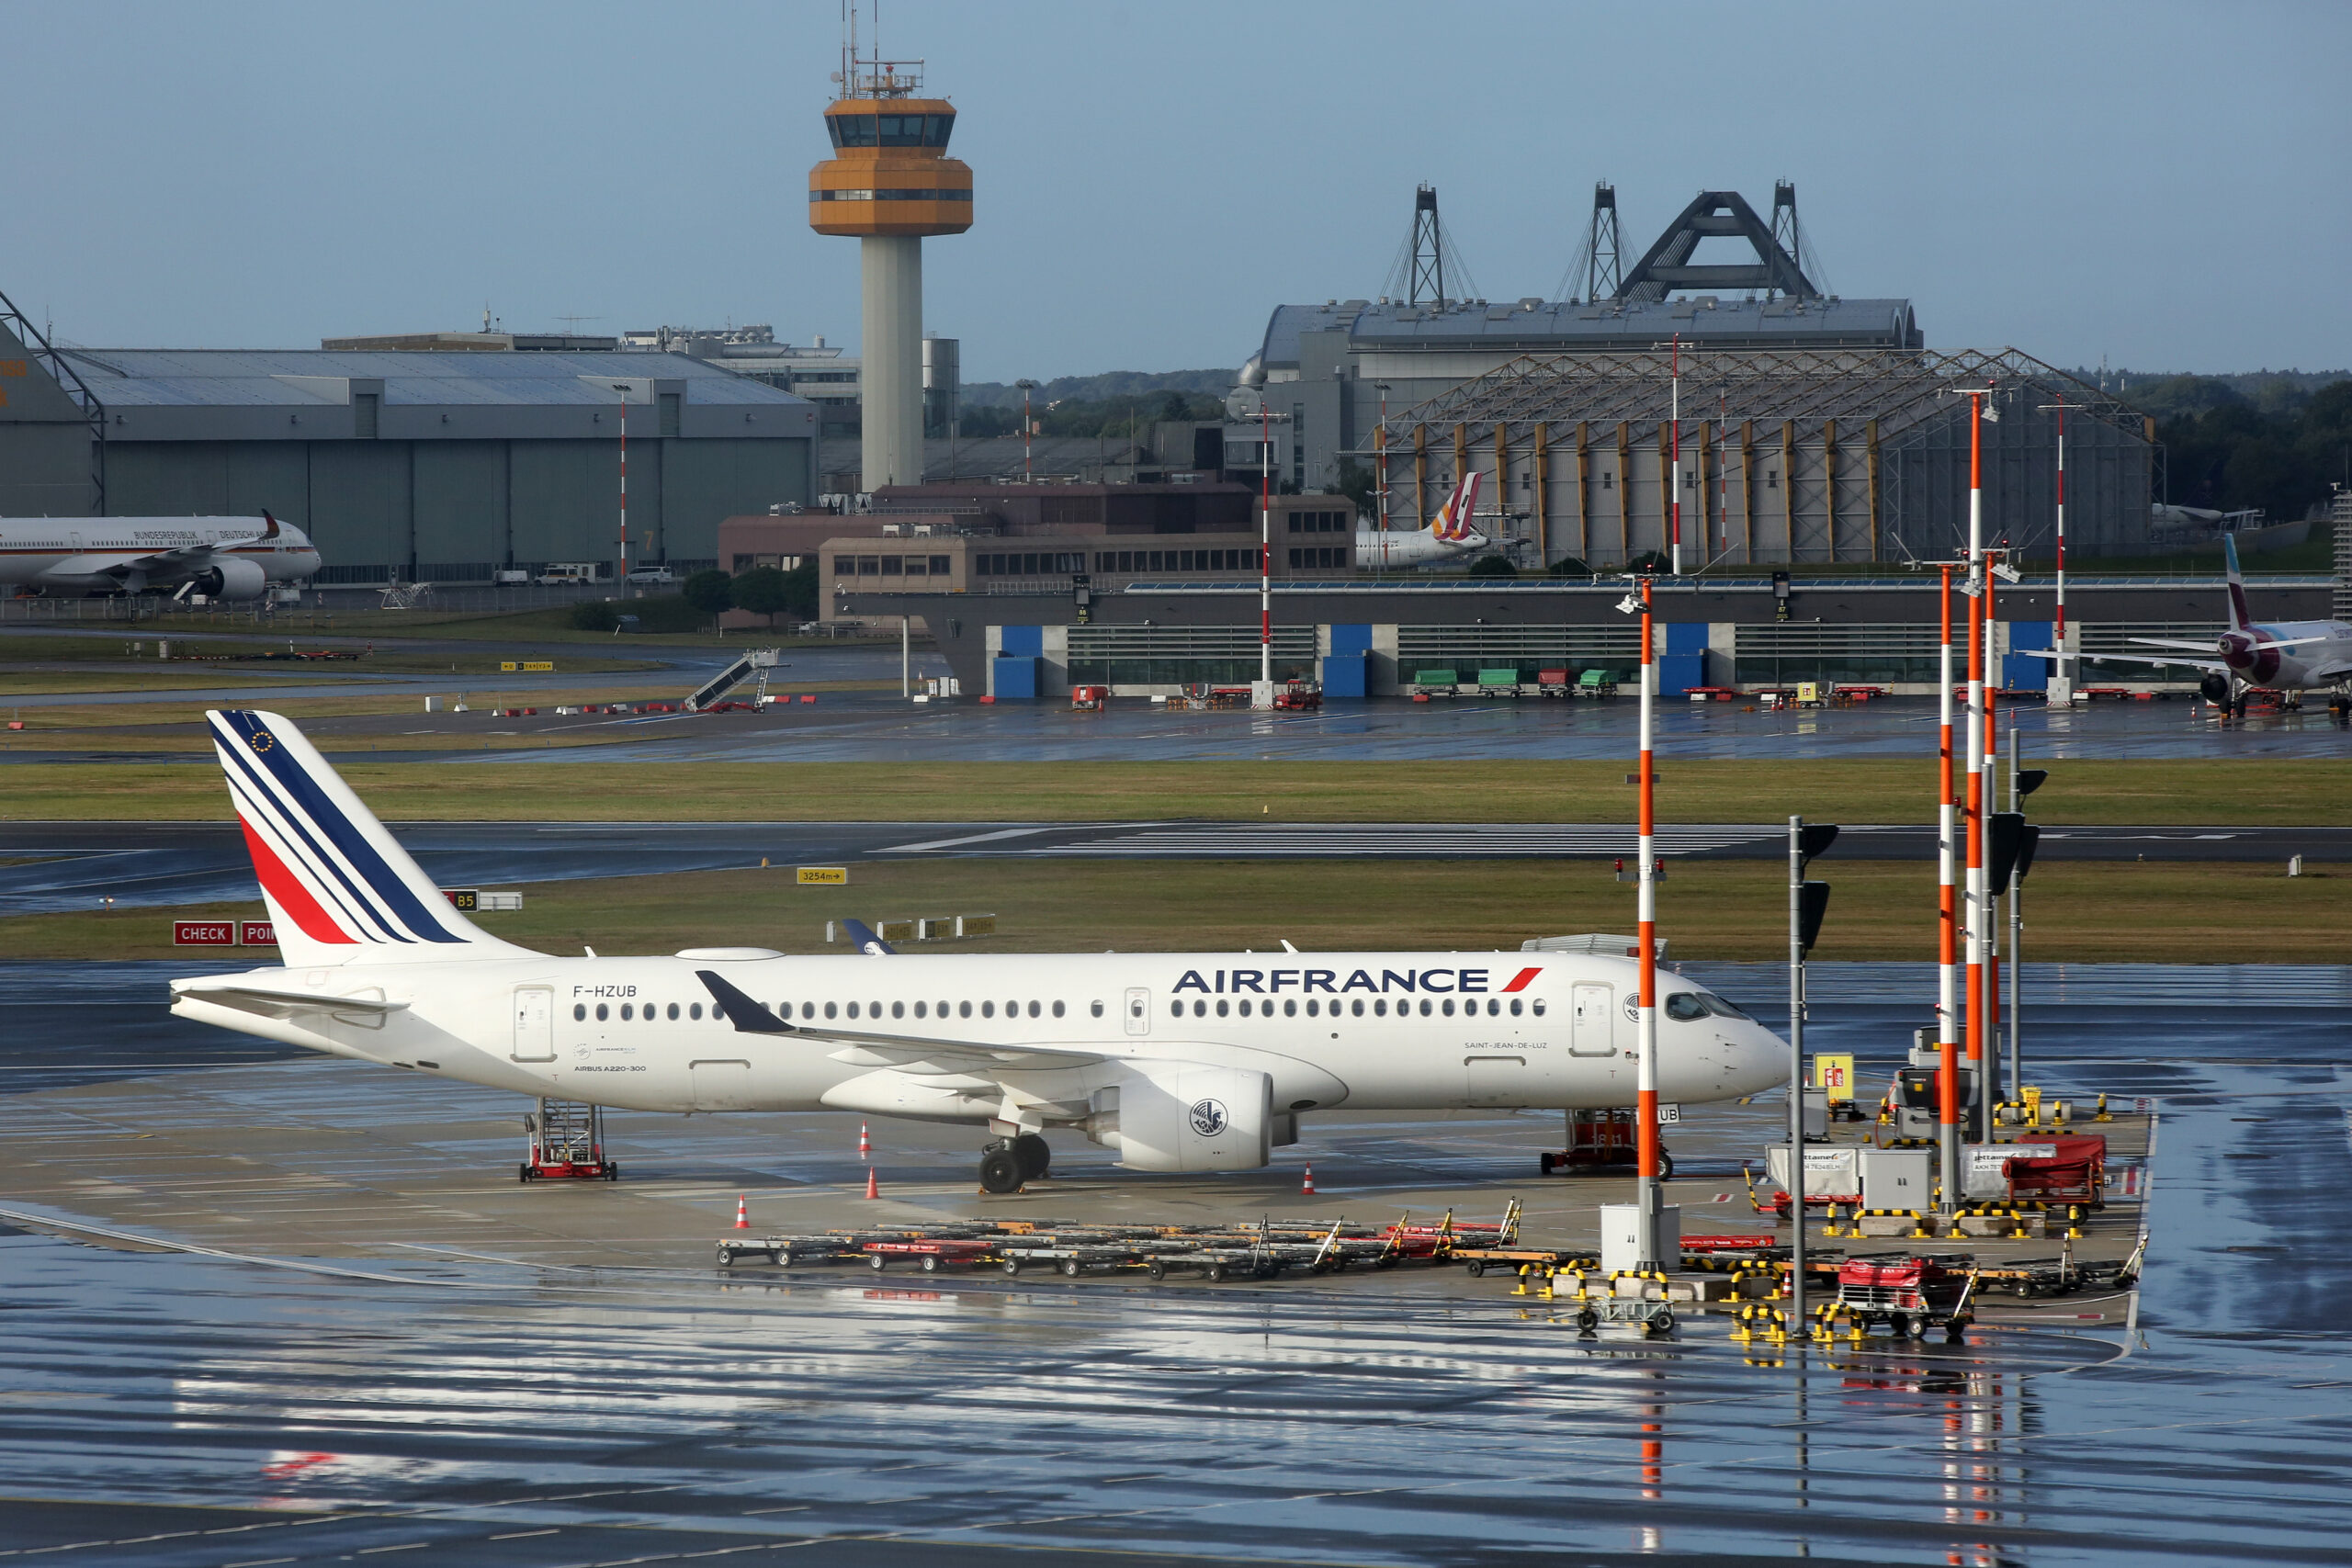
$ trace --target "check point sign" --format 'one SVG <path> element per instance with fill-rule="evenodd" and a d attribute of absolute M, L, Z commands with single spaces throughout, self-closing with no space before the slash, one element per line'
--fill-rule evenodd
<path fill-rule="evenodd" d="M 266 920 L 175 920 L 173 925 L 173 942 L 175 946 L 219 947 L 275 945 L 273 922 Z"/>

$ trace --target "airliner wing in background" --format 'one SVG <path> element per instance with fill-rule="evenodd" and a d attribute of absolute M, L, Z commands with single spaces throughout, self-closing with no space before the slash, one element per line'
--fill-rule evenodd
<path fill-rule="evenodd" d="M 2152 665 L 2189 667 L 2208 671 L 2228 672 L 2229 666 L 2217 658 L 2200 659 L 2183 657 L 2163 657 L 2123 653 L 2064 654 L 2053 649 L 2011 649 L 2016 657 L 2077 660 L 2092 662 L 2118 660 L 2147 663 Z M 2183 644 L 2178 646 L 2198 648 L 2208 652 L 2213 651 L 2204 645 Z"/>
<path fill-rule="evenodd" d="M 262 513 L 266 526 L 261 533 L 239 539 L 185 546 L 137 558 L 122 563 L 125 568 L 143 570 L 150 573 L 176 571 L 198 563 L 218 553 L 232 551 L 249 546 L 275 541 L 280 536 L 280 526 L 273 515 L 266 510 Z"/>

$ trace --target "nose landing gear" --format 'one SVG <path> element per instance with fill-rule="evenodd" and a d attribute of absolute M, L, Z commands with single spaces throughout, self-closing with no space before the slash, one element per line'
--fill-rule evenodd
<path fill-rule="evenodd" d="M 1049 1172 L 1050 1146 L 1041 1134 L 1024 1133 L 1012 1139 L 994 1141 L 983 1147 L 979 1166 L 979 1179 L 982 1190 L 989 1194 L 1003 1195 L 1019 1191 L 1026 1181 L 1042 1178 Z"/>

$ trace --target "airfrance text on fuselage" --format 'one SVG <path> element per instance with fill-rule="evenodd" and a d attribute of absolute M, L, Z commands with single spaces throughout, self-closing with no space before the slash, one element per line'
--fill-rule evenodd
<path fill-rule="evenodd" d="M 1193 990 L 1207 994 L 1279 994 L 1285 989 L 1332 994 L 1360 991 L 1379 994 L 1394 992 L 1461 993 L 1519 992 L 1543 972 L 1540 965 L 1521 970 L 1499 987 L 1490 986 L 1491 970 L 1485 968 L 1436 968 L 1399 971 L 1383 968 L 1376 983 L 1368 970 L 1356 968 L 1341 982 L 1338 969 L 1255 969 L 1215 970 L 1207 980 L 1196 970 L 1187 970 L 1171 988 L 1172 993 Z"/>

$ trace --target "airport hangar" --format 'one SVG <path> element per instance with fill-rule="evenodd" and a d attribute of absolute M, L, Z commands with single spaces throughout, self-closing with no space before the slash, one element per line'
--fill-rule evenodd
<path fill-rule="evenodd" d="M 309 532 L 326 559 L 320 584 L 489 581 L 497 570 L 537 570 L 548 561 L 598 562 L 608 573 L 618 554 L 620 415 L 628 412 L 630 558 L 691 570 L 716 564 L 721 519 L 814 499 L 818 410 L 808 400 L 684 355 L 637 352 L 51 349 L 21 316 L 0 321 L 0 453 L 10 459 L 0 480 L 0 511 L 11 515 L 255 515 L 264 510 Z"/>
<path fill-rule="evenodd" d="M 1719 393 L 1733 417 L 1696 417 L 1687 378 L 1681 466 L 1670 462 L 1668 356 L 1653 352 L 1525 356 L 1390 418 L 1390 432 L 1444 431 L 1421 446 L 1422 471 L 1392 454 L 1391 489 L 1444 493 L 1464 466 L 1483 470 L 1507 500 L 1500 524 L 1523 559 L 1583 559 L 1589 572 L 1487 578 L 1427 572 L 1380 578 L 1320 569 L 1306 534 L 1338 498 L 1294 494 L 1274 500 L 1274 675 L 1320 680 L 1330 696 L 1394 694 L 1426 671 L 1453 667 L 1466 686 L 1492 669 L 1630 671 L 1637 663 L 1635 625 L 1618 611 L 1626 560 L 1667 547 L 1668 479 L 1681 481 L 1688 579 L 1661 579 L 1665 690 L 1849 682 L 1928 694 L 1939 677 L 1937 574 L 1888 569 L 1953 557 L 1966 543 L 1968 387 L 1991 385 L 1997 420 L 1984 426 L 1986 538 L 2043 563 L 2053 554 L 2056 403 L 2067 404 L 2069 555 L 2113 558 L 2144 550 L 2154 446 L 2142 414 L 2019 353 L 1701 349 L 1684 355 L 1685 376 Z M 969 693 L 1050 698 L 1083 682 L 1137 696 L 1254 679 L 1259 666 L 1259 597 L 1250 552 L 1124 549 L 1192 540 L 1125 538 L 1108 501 L 1130 486 L 891 487 L 820 546 L 828 618 L 922 620 Z M 2097 576 L 2070 573 L 2065 648 L 2079 654 L 2133 651 L 2132 637 L 2211 637 L 2226 619 L 2221 580 L 2118 575 L 2111 565 Z M 2055 581 L 2033 574 L 1996 591 L 1992 672 L 2004 690 L 2041 690 L 2048 662 L 2016 651 L 2052 645 Z M 2257 613 L 2277 617 L 2328 615 L 2334 577 L 2257 580 Z M 1211 533 L 1206 477 L 1196 486 L 1205 545 L 1254 544 L 1220 512 Z M 2144 686 L 2164 673 L 2141 665 L 2080 678 Z M 919 552 L 948 572 L 915 582 L 901 563 Z M 1152 531 L 1189 534 L 1159 506 Z"/>

